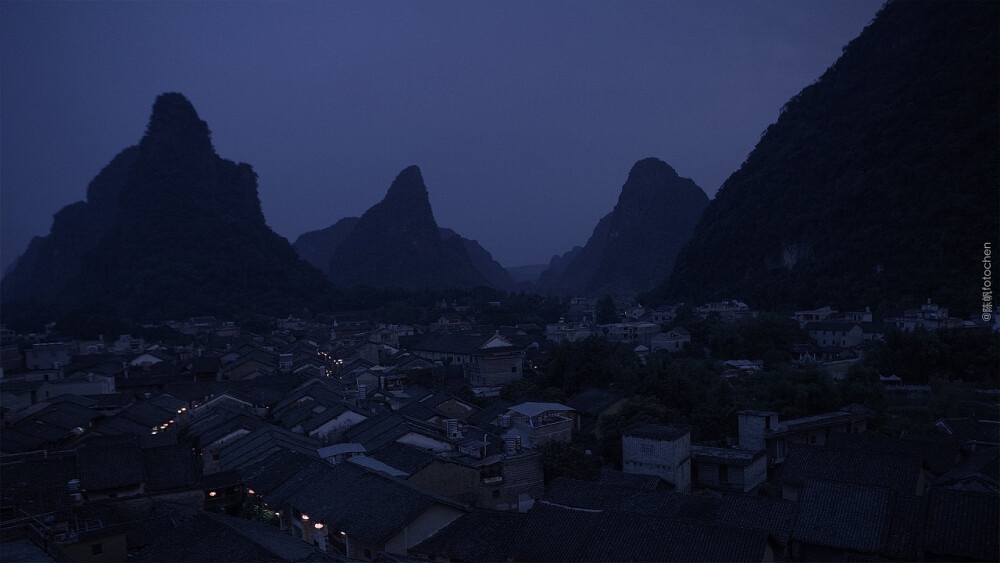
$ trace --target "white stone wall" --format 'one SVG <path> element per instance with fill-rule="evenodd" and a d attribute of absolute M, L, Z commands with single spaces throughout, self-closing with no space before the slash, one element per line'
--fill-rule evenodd
<path fill-rule="evenodd" d="M 690 490 L 691 471 L 690 458 L 690 434 L 687 433 L 675 441 L 659 440 L 629 436 L 623 436 L 622 440 L 623 456 L 623 469 L 625 473 L 656 475 L 675 486 L 678 491 L 685 492 Z"/>

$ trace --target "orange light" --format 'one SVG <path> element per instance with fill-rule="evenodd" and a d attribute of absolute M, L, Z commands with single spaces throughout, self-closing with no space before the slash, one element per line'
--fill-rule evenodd
<path fill-rule="evenodd" d="M 309 517 L 307 515 L 303 514 L 301 518 L 303 519 L 301 520 L 309 520 Z"/>
<path fill-rule="evenodd" d="M 214 497 L 218 494 L 214 491 L 211 491 L 209 494 L 210 497 Z"/>
<path fill-rule="evenodd" d="M 253 490 L 252 489 L 248 489 L 248 493 L 251 494 L 255 494 Z"/>
<path fill-rule="evenodd" d="M 315 523 L 314 526 L 315 529 L 321 529 L 323 528 L 323 524 L 321 523 Z"/>
<path fill-rule="evenodd" d="M 280 512 L 277 511 L 274 513 L 275 517 L 280 517 Z"/>

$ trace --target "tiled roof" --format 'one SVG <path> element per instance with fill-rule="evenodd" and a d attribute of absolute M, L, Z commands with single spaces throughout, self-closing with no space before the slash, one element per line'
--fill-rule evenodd
<path fill-rule="evenodd" d="M 146 486 L 147 490 L 154 491 L 177 489 L 196 486 L 201 475 L 200 469 L 191 446 L 186 443 L 180 443 L 175 445 L 146 449 L 142 451 L 147 475 Z"/>
<path fill-rule="evenodd" d="M 730 495 L 720 499 L 670 492 L 640 489 L 562 478 L 553 479 L 547 494 L 538 502 L 589 510 L 606 510 L 721 524 L 761 530 L 783 541 L 790 536 L 795 514 L 795 504 L 790 501 L 757 496 L 739 495 Z"/>
<path fill-rule="evenodd" d="M 148 430 L 155 426 L 163 424 L 174 417 L 175 412 L 152 404 L 148 402 L 143 402 L 129 406 L 118 413 L 117 416 L 127 419 L 143 426 Z"/>
<path fill-rule="evenodd" d="M 392 442 L 369 454 L 373 458 L 401 471 L 411 475 L 430 464 L 436 459 L 435 455 L 412 446 L 396 442 Z"/>
<path fill-rule="evenodd" d="M 538 503 L 528 513 L 523 529 L 531 531 L 520 535 L 512 548 L 513 557 L 521 560 L 554 561 L 762 561 L 767 548 L 767 541 L 765 532 L 720 525 L 620 512 L 576 510 Z"/>
<path fill-rule="evenodd" d="M 947 489 L 932 488 L 928 494 L 927 520 L 924 534 L 926 551 L 954 560 L 964 558 L 986 561 L 997 561 L 1000 551 L 1000 497 L 994 494 Z"/>
<path fill-rule="evenodd" d="M 137 436 L 141 436 L 149 434 L 151 427 L 128 419 L 124 417 L 119 414 L 96 422 L 92 428 L 88 433 L 93 433 L 107 435 L 114 435 L 125 434 Z"/>
<path fill-rule="evenodd" d="M 18 453 L 36 450 L 40 448 L 45 442 L 43 439 L 21 433 L 12 428 L 2 428 L 0 431 L 0 450 L 4 453 Z"/>
<path fill-rule="evenodd" d="M 368 419 L 349 429 L 345 433 L 345 437 L 352 442 L 359 443 L 365 446 L 370 452 L 386 444 L 395 440 L 408 432 L 409 428 L 405 425 L 401 416 L 396 413 L 385 413 Z"/>
<path fill-rule="evenodd" d="M 852 434 L 836 432 L 827 437 L 825 446 L 829 448 L 863 450 L 903 454 L 913 454 L 921 456 L 932 472 L 939 474 L 946 472 L 954 465 L 960 453 L 961 443 L 957 441 L 938 441 L 934 442 L 911 439 L 902 439 L 885 437 L 869 434 Z"/>
<path fill-rule="evenodd" d="M 432 393 L 426 389 L 417 385 L 413 385 L 408 388 L 405 393 L 414 401 L 420 401 L 432 395 Z"/>
<path fill-rule="evenodd" d="M 136 439 L 121 440 L 116 443 L 107 443 L 82 447 L 78 451 L 78 464 L 81 488 L 88 491 L 94 491 L 138 485 L 146 480 L 142 451 Z"/>
<path fill-rule="evenodd" d="M 662 478 L 654 475 L 633 474 L 606 468 L 601 470 L 600 483 L 604 485 L 615 486 L 623 486 L 637 489 L 652 490 L 657 490 Z"/>
<path fill-rule="evenodd" d="M 996 488 L 1000 489 L 1000 448 L 979 448 L 969 458 L 958 464 L 936 481 L 934 485 L 944 485 L 956 483 L 972 478 L 982 480 Z"/>
<path fill-rule="evenodd" d="M 321 551 L 300 539 L 284 533 L 276 527 L 260 522 L 210 513 L 197 513 L 174 528 L 167 530 L 160 538 L 140 552 L 136 560 L 153 562 L 168 561 L 215 562 L 224 561 L 250 561 L 254 562 L 277 561 L 349 561 L 343 557 Z"/>
<path fill-rule="evenodd" d="M 2 470 L 3 474 L 0 480 L 0 497 L 4 507 L 13 507 L 33 515 L 41 515 L 54 512 L 59 516 L 68 517 L 72 503 L 68 486 L 69 481 L 77 477 L 76 460 L 74 455 L 56 457 L 54 456 L 43 459 L 24 459 L 21 455 L 17 461 L 5 461 Z"/>
<path fill-rule="evenodd" d="M 506 413 L 513 404 L 512 402 L 501 399 L 497 399 L 482 409 L 468 416 L 466 420 L 467 423 L 481 428 L 485 428 L 491 423 L 500 415 Z"/>
<path fill-rule="evenodd" d="M 923 531 L 926 515 L 926 496 L 898 495 L 885 550 L 886 555 L 897 560 L 908 561 L 918 561 L 923 555 L 923 544 L 924 536 Z"/>
<path fill-rule="evenodd" d="M 222 450 L 220 456 L 220 469 L 225 470 L 244 467 L 277 451 L 283 449 L 295 451 L 317 457 L 318 442 L 305 436 L 271 425 L 267 425 L 257 429 L 227 444 Z"/>
<path fill-rule="evenodd" d="M 309 433 L 336 418 L 342 415 L 349 410 L 353 410 L 347 404 L 340 403 L 328 407 L 320 413 L 315 413 L 309 418 L 302 423 L 302 427 L 305 432 Z M 368 413 L 363 416 L 369 417 L 372 415 Z"/>
<path fill-rule="evenodd" d="M 243 484 L 244 482 L 244 475 L 243 470 L 230 470 L 228 471 L 211 473 L 202 477 L 198 487 L 204 490 L 221 488 Z"/>
<path fill-rule="evenodd" d="M 883 487 L 890 488 L 904 494 L 915 494 L 917 485 L 922 469 L 922 456 L 918 454 L 902 454 L 863 450 L 847 450 L 794 444 L 791 448 L 777 477 L 778 484 L 801 487 L 806 479 L 814 479 Z"/>
<path fill-rule="evenodd" d="M 512 407 L 508 410 L 527 417 L 534 417 L 550 411 L 559 412 L 565 412 L 574 410 L 570 407 L 559 403 L 529 402 L 523 402 Z"/>
<path fill-rule="evenodd" d="M 333 466 L 323 462 L 315 462 L 302 470 L 272 493 L 278 498 L 284 496 L 286 501 L 316 522 L 323 522 L 334 530 L 346 532 L 349 537 L 370 545 L 380 545 L 436 503 L 461 509 L 460 505 L 437 495 L 417 488 L 405 481 L 388 477 L 351 463 L 343 463 Z"/>
<path fill-rule="evenodd" d="M 967 441 L 971 441 L 995 445 L 1000 445 L 1000 422 L 983 420 L 978 420 L 971 418 L 950 418 L 938 421 L 937 425 L 948 433 Z"/>
<path fill-rule="evenodd" d="M 281 450 L 242 469 L 243 482 L 257 493 L 262 495 L 266 495 L 273 491 L 301 470 L 315 461 L 313 457 L 297 452 L 286 450 Z"/>
<path fill-rule="evenodd" d="M 413 553 L 422 554 L 446 559 L 465 561 L 507 561 L 511 554 L 512 546 L 520 534 L 524 533 L 523 525 L 527 518 L 525 513 L 477 510 L 462 516 L 409 550 Z"/>
<path fill-rule="evenodd" d="M 879 553 L 885 550 L 892 520 L 895 497 L 893 491 L 887 488 L 807 479 L 799 495 L 798 515 L 791 539 L 801 542 L 861 553 Z"/>
<path fill-rule="evenodd" d="M 432 407 L 416 401 L 411 401 L 396 411 L 401 415 L 416 419 L 422 421 L 426 421 L 438 416 L 442 416 Z"/>

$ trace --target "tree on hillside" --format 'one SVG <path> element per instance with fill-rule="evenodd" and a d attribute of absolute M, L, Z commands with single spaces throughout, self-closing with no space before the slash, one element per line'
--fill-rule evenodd
<path fill-rule="evenodd" d="M 618 322 L 619 318 L 614 302 L 610 295 L 605 295 L 596 303 L 595 315 L 597 324 L 609 324 Z"/>

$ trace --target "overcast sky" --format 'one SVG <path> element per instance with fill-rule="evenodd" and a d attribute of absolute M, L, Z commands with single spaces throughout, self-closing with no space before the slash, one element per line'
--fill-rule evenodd
<path fill-rule="evenodd" d="M 185 93 L 210 128 L 219 156 L 251 164 L 259 175 L 259 191 L 268 225 L 291 241 L 306 231 L 323 228 L 346 216 L 358 216 L 382 198 L 398 171 L 414 163 L 422 169 L 437 222 L 481 243 L 504 266 L 538 264 L 585 242 L 599 218 L 612 209 L 633 162 L 657 156 L 712 195 L 742 162 L 787 100 L 819 77 L 878 11 L 882 1 L 854 0 L 818 1 L 688 0 L 645 2 L 302 2 L 11 2 L 0 0 L 0 262 L 6 268 L 35 236 L 48 234 L 54 212 L 85 197 L 87 184 L 119 151 L 141 139 L 156 95 L 170 91 Z"/>

